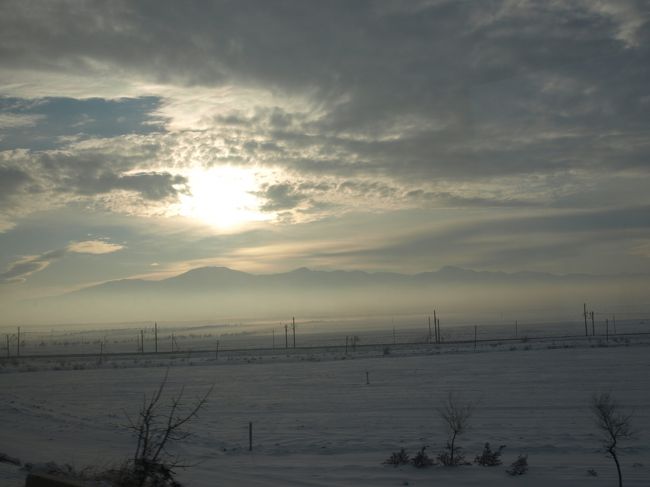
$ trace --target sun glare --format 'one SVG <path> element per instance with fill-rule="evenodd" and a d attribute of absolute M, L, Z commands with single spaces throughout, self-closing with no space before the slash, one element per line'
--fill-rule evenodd
<path fill-rule="evenodd" d="M 222 230 L 231 230 L 253 222 L 265 221 L 272 219 L 272 215 L 263 213 L 259 210 L 260 202 L 255 193 L 259 186 L 253 171 L 249 169 L 230 166 L 222 166 L 205 169 L 196 169 L 187 174 L 190 194 L 180 195 L 180 203 L 179 214 L 186 217 L 195 218 Z"/>

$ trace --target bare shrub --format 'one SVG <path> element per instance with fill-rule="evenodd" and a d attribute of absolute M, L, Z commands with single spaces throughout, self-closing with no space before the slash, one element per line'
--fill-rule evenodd
<path fill-rule="evenodd" d="M 410 461 L 410 457 L 403 447 L 399 452 L 393 452 L 390 457 L 381 463 L 392 465 L 396 467 L 400 465 L 408 464 Z"/>
<path fill-rule="evenodd" d="M 161 401 L 168 377 L 168 370 L 156 391 L 150 398 L 145 397 L 137 418 L 133 420 L 127 415 L 129 423 L 128 427 L 134 434 L 137 441 L 133 458 L 113 473 L 119 480 L 118 485 L 125 487 L 141 487 L 150 486 L 160 487 L 181 485 L 174 479 L 176 468 L 184 468 L 188 466 L 183 464 L 178 457 L 172 455 L 169 451 L 170 446 L 176 442 L 186 440 L 191 434 L 185 429 L 189 422 L 196 418 L 200 410 L 205 404 L 212 391 L 213 386 L 201 397 L 195 400 L 193 404 L 186 407 L 184 400 L 184 391 L 182 387 L 179 393 L 171 397 L 167 409 L 163 406 Z"/>
<path fill-rule="evenodd" d="M 602 444 L 608 456 L 611 456 L 615 463 L 618 475 L 619 487 L 623 485 L 622 478 L 622 474 L 617 452 L 618 444 L 620 441 L 633 437 L 633 432 L 630 421 L 632 414 L 623 413 L 620 406 L 610 393 L 593 394 L 591 401 L 590 408 L 594 416 L 594 421 L 596 426 L 602 434 Z"/>
<path fill-rule="evenodd" d="M 483 450 L 482 454 L 475 457 L 474 462 L 481 466 L 497 466 L 502 464 L 501 455 L 502 451 L 505 447 L 505 445 L 501 445 L 497 450 L 493 451 L 490 446 L 489 442 L 486 442 Z"/>
<path fill-rule="evenodd" d="M 462 400 L 459 395 L 450 391 L 446 398 L 438 409 L 439 414 L 448 431 L 449 436 L 445 450 L 438 455 L 438 459 L 444 466 L 454 466 L 468 464 L 465 460 L 460 447 L 456 446 L 456 441 L 457 437 L 467 431 L 470 426 L 470 419 L 473 413 L 474 407 L 474 403 Z"/>
<path fill-rule="evenodd" d="M 416 456 L 411 460 L 411 464 L 417 468 L 425 468 L 434 465 L 434 460 L 429 457 L 425 452 L 426 446 L 423 446 L 418 452 Z"/>

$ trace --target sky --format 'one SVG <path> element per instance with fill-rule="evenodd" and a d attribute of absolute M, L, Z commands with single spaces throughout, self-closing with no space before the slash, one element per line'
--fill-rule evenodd
<path fill-rule="evenodd" d="M 0 304 L 63 293 L 115 279 L 168 277 L 196 267 L 214 265 L 255 273 L 283 272 L 298 268 L 385 271 L 413 274 L 452 265 L 476 270 L 606 274 L 650 273 L 650 3 L 641 0 L 329 1 L 59 1 L 0 1 Z"/>

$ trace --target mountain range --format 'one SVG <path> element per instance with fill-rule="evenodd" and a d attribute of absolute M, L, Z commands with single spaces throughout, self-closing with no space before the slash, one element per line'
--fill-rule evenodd
<path fill-rule="evenodd" d="M 67 322 L 96 322 L 151 320 L 262 319 L 273 319 L 294 315 L 315 316 L 383 315 L 429 313 L 437 306 L 466 317 L 513 310 L 545 311 L 580 310 L 583 302 L 635 303 L 650 296 L 650 279 L 644 275 L 626 275 L 604 276 L 581 274 L 560 275 L 537 272 L 519 272 L 513 273 L 469 270 L 448 265 L 437 271 L 410 275 L 386 272 L 371 273 L 362 271 L 324 271 L 301 268 L 289 272 L 270 274 L 253 274 L 222 267 L 200 267 L 172 277 L 160 280 L 128 279 L 105 282 L 66 294 L 32 301 L 26 304 L 25 314 L 39 321 L 56 319 Z"/>
<path fill-rule="evenodd" d="M 362 271 L 345 271 L 341 270 L 327 271 L 313 270 L 303 267 L 289 272 L 269 274 L 253 274 L 222 267 L 211 267 L 196 268 L 176 276 L 160 280 L 128 279 L 111 281 L 70 293 L 68 296 L 86 296 L 93 294 L 173 291 L 183 293 L 201 293 L 219 291 L 274 289 L 294 287 L 298 290 L 331 288 L 336 289 L 355 287 L 396 286 L 460 284 L 531 284 L 572 282 L 576 283 L 595 282 L 611 279 L 617 279 L 630 276 L 626 275 L 606 276 L 583 274 L 572 274 L 560 275 L 547 273 L 526 271 L 513 273 L 486 271 L 476 271 L 453 266 L 446 266 L 437 271 L 420 273 L 412 275 L 386 272 L 371 273 Z"/>

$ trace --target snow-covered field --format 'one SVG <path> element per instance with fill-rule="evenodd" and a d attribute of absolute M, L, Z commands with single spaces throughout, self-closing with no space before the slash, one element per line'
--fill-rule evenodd
<path fill-rule="evenodd" d="M 240 485 L 367 486 L 433 485 L 468 486 L 615 486 L 616 472 L 613 462 L 602 453 L 588 407 L 590 397 L 595 392 L 610 391 L 633 415 L 637 438 L 620 445 L 625 486 L 650 486 L 650 338 L 641 336 L 605 344 L 600 340 L 483 344 L 474 353 L 473 346 L 393 347 L 387 355 L 382 348 L 368 348 L 346 355 L 340 350 L 265 354 L 224 354 L 217 362 L 214 357 L 152 358 L 115 358 L 98 362 L 79 359 L 72 368 L 56 360 L 0 363 L 1 419 L 0 451 L 26 462 L 70 463 L 76 467 L 116 464 L 131 454 L 135 443 L 125 427 L 125 413 L 136 415 L 145 395 L 154 391 L 170 363 L 168 393 L 176 393 L 183 385 L 188 401 L 215 385 L 208 403 L 191 427 L 194 435 L 175 450 L 194 467 L 180 472 L 179 478 L 188 486 Z M 383 460 L 402 447 L 412 454 L 426 444 L 432 456 L 444 447 L 447 435 L 435 409 L 451 390 L 477 403 L 470 430 L 458 440 L 470 461 L 488 440 L 494 446 L 505 444 L 503 467 L 433 467 L 426 469 L 382 465 Z M 510 478 L 503 470 L 521 453 L 528 454 L 530 470 L 524 477 Z M 23 474 L 11 466 L 0 464 L 0 485 L 21 485 Z M 253 452 L 248 451 L 248 421 L 254 428 Z"/>

